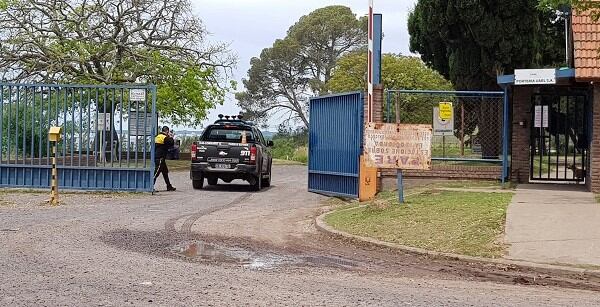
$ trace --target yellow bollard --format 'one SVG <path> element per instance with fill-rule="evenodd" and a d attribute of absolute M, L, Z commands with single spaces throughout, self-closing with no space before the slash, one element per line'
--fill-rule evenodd
<path fill-rule="evenodd" d="M 58 205 L 59 203 L 58 188 L 58 177 L 56 165 L 56 142 L 52 142 L 53 151 L 52 160 L 52 164 L 51 185 L 51 193 L 50 204 L 53 205 Z"/>
<path fill-rule="evenodd" d="M 58 174 L 56 164 L 57 143 L 61 140 L 61 135 L 62 127 L 51 127 L 48 134 L 49 140 L 52 144 L 52 162 L 51 185 L 51 193 L 49 203 L 54 206 L 59 204 L 58 185 Z"/>

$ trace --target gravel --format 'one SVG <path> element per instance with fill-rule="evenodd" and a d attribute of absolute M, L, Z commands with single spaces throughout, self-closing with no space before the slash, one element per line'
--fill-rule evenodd
<path fill-rule="evenodd" d="M 88 306 L 291 305 L 325 305 L 502 306 L 599 306 L 600 296 L 597 292 L 546 286 L 531 286 L 520 284 L 518 279 L 496 272 L 489 274 L 483 269 L 440 260 L 422 258 L 330 238 L 318 233 L 312 225 L 312 218 L 321 212 L 324 197 L 306 192 L 306 169 L 301 166 L 279 166 L 274 169 L 273 187 L 254 194 L 245 183 L 209 187 L 201 191 L 192 190 L 187 172 L 171 173 L 177 192 L 160 192 L 156 195 L 142 194 L 64 194 L 62 206 L 50 207 L 44 204 L 46 193 L 0 193 L 0 208 L 0 306 L 44 306 L 82 305 Z M 203 251 L 186 252 L 194 244 Z M 257 259 L 269 265 L 248 265 Z"/>

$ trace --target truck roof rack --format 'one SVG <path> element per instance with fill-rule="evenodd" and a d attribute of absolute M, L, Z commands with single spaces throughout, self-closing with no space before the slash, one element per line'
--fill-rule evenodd
<path fill-rule="evenodd" d="M 219 119 L 214 122 L 214 124 L 226 124 L 224 123 L 235 125 L 245 125 L 254 126 L 254 123 L 249 121 L 244 121 L 242 115 L 237 115 L 231 116 L 220 114 L 218 115 Z"/>

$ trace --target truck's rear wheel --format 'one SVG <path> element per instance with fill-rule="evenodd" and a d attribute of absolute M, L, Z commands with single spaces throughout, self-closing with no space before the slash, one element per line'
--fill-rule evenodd
<path fill-rule="evenodd" d="M 268 178 L 264 179 L 263 180 L 263 186 L 266 187 L 270 187 L 271 183 L 272 176 L 272 172 L 270 168 L 268 175 Z"/>
<path fill-rule="evenodd" d="M 194 179 L 192 180 L 192 184 L 194 189 L 203 189 L 204 179 L 204 178 L 200 179 Z"/>
<path fill-rule="evenodd" d="M 257 175 L 259 176 L 256 176 L 253 184 L 252 185 L 252 189 L 255 191 L 260 191 L 262 187 L 263 182 L 262 177 L 262 175 Z"/>

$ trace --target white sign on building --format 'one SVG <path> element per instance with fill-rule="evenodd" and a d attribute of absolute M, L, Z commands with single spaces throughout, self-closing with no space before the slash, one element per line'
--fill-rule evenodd
<path fill-rule="evenodd" d="M 514 85 L 527 85 L 550 84 L 556 84 L 556 69 L 516 69 L 515 72 L 515 78 Z"/>

